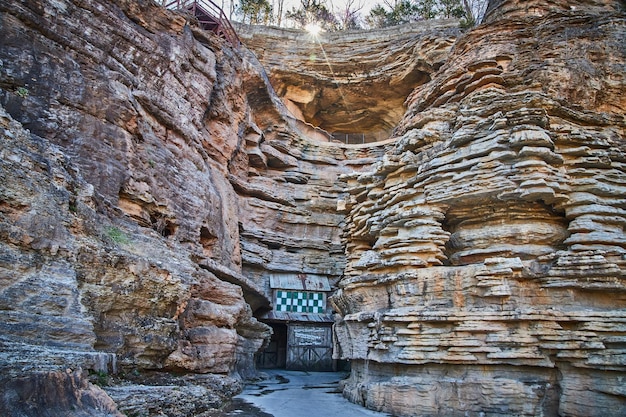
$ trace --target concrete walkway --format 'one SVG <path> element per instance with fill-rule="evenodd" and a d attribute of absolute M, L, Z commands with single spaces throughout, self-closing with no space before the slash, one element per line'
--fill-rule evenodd
<path fill-rule="evenodd" d="M 389 415 L 383 413 L 375 412 L 349 402 L 342 396 L 338 389 L 338 382 L 347 376 L 347 373 L 307 372 L 276 370 L 265 371 L 267 379 L 247 386 L 242 393 L 234 398 L 232 403 L 219 414 L 215 414 L 216 417 L 285 417 L 380 417 Z"/>

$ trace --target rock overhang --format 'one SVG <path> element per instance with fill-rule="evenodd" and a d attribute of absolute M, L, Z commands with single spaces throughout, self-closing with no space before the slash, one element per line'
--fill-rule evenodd
<path fill-rule="evenodd" d="M 440 20 L 431 22 L 422 22 L 379 30 L 320 33 L 315 36 L 301 30 L 241 25 L 236 25 L 243 43 L 254 52 L 267 71 L 274 89 L 294 117 L 332 134 L 337 134 L 335 139 L 350 143 L 362 143 L 378 141 L 389 138 L 405 111 L 404 102 L 415 88 L 429 81 L 445 60 L 455 40 L 461 33 L 458 20 Z"/>

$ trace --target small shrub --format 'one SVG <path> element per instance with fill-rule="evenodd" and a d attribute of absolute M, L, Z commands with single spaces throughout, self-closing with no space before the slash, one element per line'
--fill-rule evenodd
<path fill-rule="evenodd" d="M 108 386 L 109 384 L 109 376 L 106 372 L 102 371 L 95 371 L 91 370 L 89 371 L 90 375 L 90 379 L 92 383 L 101 387 Z"/>
<path fill-rule="evenodd" d="M 27 97 L 28 97 L 29 93 L 28 89 L 24 87 L 20 87 L 16 90 L 16 94 L 20 97 L 24 99 Z"/>
<path fill-rule="evenodd" d="M 114 243 L 119 244 L 128 244 L 130 241 L 128 237 L 123 231 L 116 227 L 112 226 L 106 228 L 106 234 Z"/>
<path fill-rule="evenodd" d="M 468 17 L 470 18 L 464 18 L 460 20 L 460 28 L 465 30 L 473 28 L 475 25 L 476 27 L 476 20 L 472 17 Z"/>

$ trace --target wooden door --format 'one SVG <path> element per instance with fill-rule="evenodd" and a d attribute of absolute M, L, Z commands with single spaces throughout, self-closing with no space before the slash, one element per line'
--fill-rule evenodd
<path fill-rule="evenodd" d="M 288 330 L 287 359 L 286 368 L 292 370 L 315 371 L 333 371 L 332 346 L 332 339 L 331 326 L 325 325 L 290 324 Z"/>

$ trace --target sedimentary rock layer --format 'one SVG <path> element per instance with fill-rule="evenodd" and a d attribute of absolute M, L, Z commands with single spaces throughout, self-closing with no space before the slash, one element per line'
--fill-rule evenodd
<path fill-rule="evenodd" d="M 270 334 L 253 316 L 271 308 L 269 278 L 299 274 L 326 277 L 341 288 L 332 300 L 337 312 L 337 357 L 351 360 L 353 372 L 343 391 L 353 401 L 397 415 L 620 415 L 625 406 L 626 289 L 624 95 L 624 12 L 620 2 L 493 1 L 484 24 L 462 35 L 452 21 L 418 30 L 410 26 L 376 34 L 349 33 L 343 45 L 335 34 L 302 44 L 293 31 L 264 31 L 271 43 L 283 36 L 294 54 L 318 45 L 331 62 L 282 59 L 255 35 L 247 37 L 269 69 L 282 103 L 254 55 L 199 29 L 190 16 L 167 11 L 148 1 L 83 2 L 66 1 L 0 2 L 0 343 L 0 385 L 4 391 L 1 413 L 77 409 L 85 415 L 135 413 L 181 415 L 202 413 L 240 389 L 239 378 L 254 374 L 253 357 Z M 373 145 L 353 146 L 313 140 L 329 137 L 304 121 L 340 126 L 340 131 L 394 131 L 393 138 Z M 373 112 L 356 116 L 338 103 L 339 89 Z M 372 88 L 394 94 L 383 101 L 367 101 Z M 380 51 L 353 68 L 369 47 Z M 52 397 L 33 394 L 51 385 L 57 388 Z M 335 111 L 325 120 L 320 109 L 335 105 Z M 314 94 L 303 87 L 314 79 Z"/>
<path fill-rule="evenodd" d="M 269 329 L 252 315 L 269 309 L 269 278 L 273 275 L 303 273 L 338 280 L 345 266 L 340 228 L 345 214 L 336 212 L 337 202 L 347 196 L 338 175 L 362 169 L 382 154 L 382 148 L 342 147 L 310 141 L 317 131 L 290 116 L 269 85 L 266 76 L 253 55 L 199 29 L 187 15 L 167 11 L 149 2 L 27 2 L 1 4 L 0 95 L 2 130 L 1 172 L 2 328 L 0 364 L 4 378 L 21 378 L 41 387 L 64 376 L 67 369 L 88 371 L 96 384 L 108 373 L 106 390 L 124 412 L 167 413 L 183 415 L 214 407 L 242 386 L 238 379 L 255 375 L 254 355 L 269 336 Z M 213 376 L 172 380 L 169 371 Z M 93 403 L 76 403 L 77 390 L 68 404 L 89 413 Z M 53 404 L 40 403 L 31 412 L 40 412 Z M 79 374 L 76 380 L 83 384 L 88 376 Z M 187 400 L 197 408 L 181 406 Z"/>
<path fill-rule="evenodd" d="M 426 21 L 404 26 L 399 26 L 373 31 L 323 32 L 315 36 L 300 30 L 241 25 L 237 26 L 240 36 L 248 47 L 254 52 L 268 72 L 273 87 L 295 117 L 331 133 L 354 133 L 363 134 L 362 140 L 368 142 L 386 139 L 406 111 L 403 105 L 406 98 L 415 87 L 429 81 L 432 74 L 442 65 L 460 31 L 456 20 L 430 22 Z M 346 136 L 337 134 L 335 138 L 342 141 Z"/>
<path fill-rule="evenodd" d="M 45 2 L 3 2 L 0 6 L 0 102 L 1 106 L 0 217 L 0 334 L 3 399 L 1 415 L 10 415 L 18 410 L 12 401 L 31 401 L 27 391 L 44 390 L 56 381 L 76 390 L 34 404 L 29 415 L 73 408 L 94 414 L 100 400 L 80 401 L 91 394 L 85 372 L 129 374 L 159 371 L 212 374 L 217 378 L 189 380 L 191 394 L 199 389 L 209 392 L 204 408 L 215 406 L 239 387 L 237 378 L 254 374 L 253 356 L 269 335 L 269 328 L 252 317 L 252 309 L 269 303 L 261 287 L 242 275 L 237 194 L 227 176 L 229 164 L 243 140 L 239 133 L 251 124 L 242 74 L 261 70 L 249 65 L 219 38 L 188 26 L 184 16 L 170 12 L 151 2 Z M 115 396 L 122 411 L 132 410 L 125 397 Z M 13 379 L 24 380 L 24 392 L 18 391 Z"/>
<path fill-rule="evenodd" d="M 624 13 L 619 2 L 502 2 L 487 15 L 487 22 L 458 39 L 448 60 L 429 82 L 415 89 L 407 100 L 408 110 L 395 130 L 396 144 L 371 170 L 344 177 L 351 195 L 344 237 L 347 251 L 346 271 L 333 302 L 343 316 L 336 326 L 340 356 L 352 360 L 352 374 L 343 391 L 351 400 L 398 415 L 461 415 L 484 413 L 488 415 L 622 415 L 626 407 L 626 394 L 623 390 L 626 310 L 626 254 L 624 197 L 626 189 L 624 95 Z"/>

